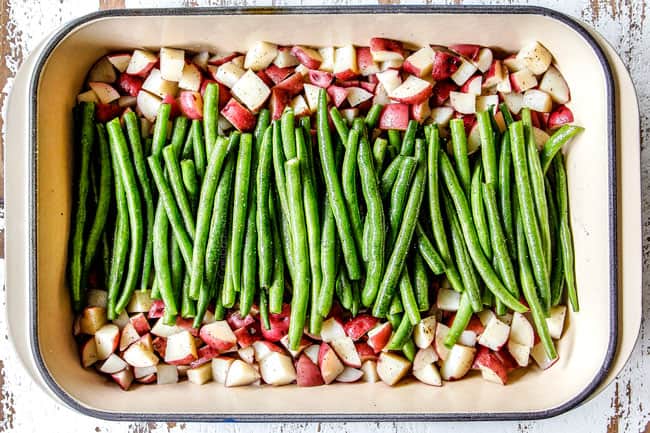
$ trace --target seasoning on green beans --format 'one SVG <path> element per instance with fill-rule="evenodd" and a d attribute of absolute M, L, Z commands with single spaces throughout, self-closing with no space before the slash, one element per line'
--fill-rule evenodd
<path fill-rule="evenodd" d="M 190 237 L 194 240 L 196 228 L 194 217 L 194 213 L 182 179 L 180 164 L 179 160 L 175 155 L 172 146 L 166 146 L 162 151 L 162 155 L 164 160 L 170 185 L 176 202 L 180 211 L 186 229 Z"/>
<path fill-rule="evenodd" d="M 359 148 L 359 142 L 360 134 L 358 130 L 352 129 L 349 133 L 344 156 L 341 176 L 343 193 L 345 199 L 354 237 L 356 242 L 357 247 L 360 251 L 362 245 L 363 231 L 363 226 L 357 190 L 357 178 L 358 168 L 357 155 Z"/>
<path fill-rule="evenodd" d="M 242 253 L 245 234 L 249 203 L 248 199 L 250 187 L 249 176 L 250 176 L 253 154 L 253 142 L 251 134 L 245 133 L 240 138 L 239 150 L 236 167 L 232 209 L 233 209 L 231 239 L 231 277 L 233 280 L 234 291 L 239 292 L 241 287 Z"/>
<path fill-rule="evenodd" d="M 259 281 L 262 288 L 267 289 L 271 286 L 273 279 L 273 247 L 274 249 L 269 206 L 270 206 L 270 181 L 272 166 L 272 127 L 267 127 L 260 144 L 259 149 L 258 169 L 256 175 L 256 208 L 257 212 L 256 217 L 256 221 L 258 232 L 258 244 L 257 249 L 259 261 Z"/>
<path fill-rule="evenodd" d="M 470 191 L 471 175 L 468 154 L 467 138 L 463 119 L 452 119 L 449 123 L 451 134 L 453 150 L 454 160 L 456 166 L 457 174 L 464 192 L 467 197 Z"/>

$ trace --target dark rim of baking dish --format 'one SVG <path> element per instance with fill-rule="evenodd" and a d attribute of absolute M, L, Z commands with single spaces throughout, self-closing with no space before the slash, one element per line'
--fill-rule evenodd
<path fill-rule="evenodd" d="M 29 194 L 29 250 L 30 342 L 31 350 L 40 374 L 51 390 L 70 407 L 84 414 L 106 420 L 123 421 L 243 422 L 375 421 L 483 421 L 544 419 L 562 414 L 580 405 L 592 394 L 605 377 L 614 359 L 618 337 L 618 317 L 617 192 L 616 154 L 616 130 L 615 89 L 610 65 L 600 45 L 584 27 L 574 19 L 564 14 L 547 8 L 535 6 L 480 6 L 460 5 L 456 6 L 382 5 L 377 6 L 327 7 L 239 7 L 217 8 L 123 9 L 95 12 L 71 21 L 53 35 L 37 59 L 30 84 L 30 152 L 29 179 L 31 183 Z M 270 14 L 377 14 L 394 13 L 417 14 L 427 13 L 446 14 L 477 14 L 540 15 L 552 18 L 572 28 L 590 45 L 600 62 L 605 76 L 608 113 L 608 161 L 609 249 L 610 321 L 609 342 L 605 358 L 595 377 L 580 393 L 557 407 L 539 411 L 474 413 L 461 412 L 447 413 L 351 413 L 327 414 L 301 413 L 289 414 L 267 413 L 242 414 L 204 413 L 120 413 L 97 410 L 86 407 L 66 392 L 51 375 L 42 357 L 38 336 L 37 293 L 37 199 L 37 126 L 37 91 L 42 70 L 49 56 L 59 43 L 72 31 L 80 26 L 101 18 L 140 16 L 168 16 Z"/>

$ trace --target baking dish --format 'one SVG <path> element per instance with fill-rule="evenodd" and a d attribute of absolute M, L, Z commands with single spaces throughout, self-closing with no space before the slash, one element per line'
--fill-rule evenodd
<path fill-rule="evenodd" d="M 640 220 L 638 144 L 638 111 L 627 73 L 617 64 L 614 71 L 602 47 L 586 29 L 568 17 L 546 9 L 526 7 L 401 7 L 326 8 L 134 10 L 103 12 L 83 17 L 60 29 L 32 54 L 19 76 L 11 99 L 7 153 L 7 247 L 8 311 L 12 338 L 30 373 L 56 397 L 82 413 L 109 419 L 212 421 L 227 420 L 256 421 L 341 420 L 459 420 L 544 418 L 562 413 L 588 398 L 612 372 L 612 362 L 620 369 L 638 329 L 640 317 Z M 545 372 L 533 369 L 503 388 L 475 377 L 434 389 L 414 381 L 391 389 L 381 384 L 336 385 L 316 388 L 253 388 L 225 389 L 213 383 L 198 387 L 186 382 L 177 385 L 141 387 L 126 393 L 79 365 L 76 346 L 70 332 L 72 320 L 65 277 L 66 246 L 69 223 L 71 168 L 71 109 L 88 67 L 101 55 L 120 48 L 174 46 L 192 49 L 243 50 L 256 40 L 315 45 L 364 44 L 372 36 L 385 36 L 419 44 L 470 42 L 516 51 L 523 42 L 537 38 L 550 49 L 572 90 L 571 107 L 578 123 L 586 127 L 586 133 L 572 144 L 567 155 L 572 218 L 576 247 L 576 273 L 583 310 L 569 316 L 567 332 L 558 345 L 561 361 Z M 619 113 L 616 109 L 617 95 L 625 109 Z M 616 153 L 622 146 L 633 151 Z"/>

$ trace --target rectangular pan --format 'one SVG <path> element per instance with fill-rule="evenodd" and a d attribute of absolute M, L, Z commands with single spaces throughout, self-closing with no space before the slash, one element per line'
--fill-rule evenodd
<path fill-rule="evenodd" d="M 614 87 L 610 67 L 599 45 L 581 25 L 563 14 L 537 7 L 426 7 L 406 6 L 399 7 L 170 9 L 109 11 L 88 15 L 68 24 L 48 41 L 34 67 L 30 91 L 29 242 L 30 343 L 36 368 L 53 393 L 70 407 L 88 415 L 112 420 L 199 421 L 486 420 L 547 418 L 564 412 L 583 402 L 605 377 L 614 356 L 617 342 L 617 304 L 616 173 Z M 71 204 L 71 109 L 88 67 L 101 55 L 119 48 L 174 46 L 191 49 L 244 50 L 256 40 L 313 45 L 366 44 L 371 36 L 385 36 L 418 44 L 471 42 L 516 51 L 524 42 L 537 39 L 551 50 L 571 89 L 576 123 L 586 126 L 586 132 L 572 143 L 567 153 L 572 222 L 576 247 L 576 269 L 582 312 L 569 315 L 567 331 L 558 345 L 560 361 L 544 373 L 533 367 L 504 387 L 485 381 L 476 375 L 436 389 L 413 381 L 391 389 L 382 384 L 340 384 L 315 388 L 281 387 L 225 389 L 213 382 L 200 387 L 186 382 L 167 386 L 144 386 L 124 393 L 91 370 L 81 369 L 71 332 L 72 318 L 65 276 L 66 250 Z"/>

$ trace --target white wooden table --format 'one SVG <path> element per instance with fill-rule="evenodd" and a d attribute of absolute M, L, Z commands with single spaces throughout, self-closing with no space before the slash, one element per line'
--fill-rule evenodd
<path fill-rule="evenodd" d="M 4 317 L 0 317 L 0 432 L 96 432 L 205 432 L 218 430 L 222 432 L 254 431 L 259 432 L 382 432 L 395 431 L 422 432 L 427 431 L 468 432 L 480 429 L 486 432 L 650 432 L 650 324 L 643 320 L 640 337 L 630 360 L 616 380 L 599 396 L 567 414 L 549 420 L 532 422 L 498 422 L 466 424 L 442 423 L 438 424 L 404 423 L 284 424 L 222 425 L 159 423 L 109 423 L 83 416 L 56 403 L 36 387 L 21 369 L 9 343 Z M 322 2 L 303 1 L 205 0 L 60 0 L 0 0 L 0 106 L 4 116 L 7 98 L 17 68 L 38 42 L 62 23 L 100 8 L 241 5 L 317 4 Z M 639 96 L 642 124 L 642 185 L 644 204 L 644 239 L 650 239 L 650 155 L 644 145 L 650 137 L 650 39 L 650 3 L 645 0 L 538 0 L 527 3 L 553 8 L 583 20 L 597 29 L 614 46 L 631 72 Z M 644 316 L 650 315 L 650 273 L 644 276 Z M 650 258 L 650 242 L 645 242 L 643 250 L 646 271 Z M 446 3 L 481 4 L 485 1 L 450 0 Z M 337 4 L 357 3 L 352 1 L 336 0 Z M 0 260 L 0 273 L 4 274 L 4 261 Z M 441 4 L 446 2 L 428 0 L 427 4 Z M 386 0 L 379 3 L 399 3 L 399 0 Z M 0 295 L 0 302 L 5 302 L 4 289 Z"/>

